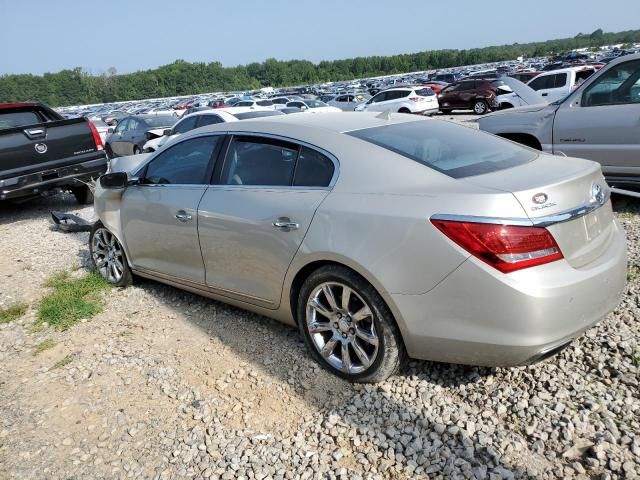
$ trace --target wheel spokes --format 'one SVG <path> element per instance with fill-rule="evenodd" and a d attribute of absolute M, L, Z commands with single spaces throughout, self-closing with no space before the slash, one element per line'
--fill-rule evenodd
<path fill-rule="evenodd" d="M 366 305 L 362 307 L 362 308 L 352 315 L 353 320 L 356 322 L 360 321 L 366 318 L 371 316 L 371 312 L 368 306 Z"/>
<path fill-rule="evenodd" d="M 334 294 L 329 285 L 325 285 L 321 288 L 327 301 L 332 311 L 334 312 L 338 310 L 338 308 L 336 300 Z"/>
<path fill-rule="evenodd" d="M 309 326 L 309 332 L 313 334 L 318 333 L 326 332 L 332 330 L 332 327 L 330 323 L 322 323 L 315 321 L 317 322 L 312 322 Z"/>
<path fill-rule="evenodd" d="M 346 372 L 349 372 L 352 368 L 352 364 L 350 355 L 349 350 L 349 343 L 344 341 L 341 345 L 342 365 L 342 370 Z"/>
<path fill-rule="evenodd" d="M 379 340 L 378 342 L 378 337 L 374 334 L 370 332 L 368 332 L 361 328 L 357 326 L 356 327 L 356 336 L 361 339 L 373 346 L 378 346 Z"/>
<path fill-rule="evenodd" d="M 371 360 L 367 354 L 358 342 L 357 340 L 354 340 L 351 345 L 352 345 L 353 349 L 363 366 L 367 367 L 371 364 Z"/>
<path fill-rule="evenodd" d="M 332 336 L 325 344 L 321 350 L 320 353 L 323 357 L 327 359 L 332 355 L 338 340 L 335 336 Z"/>
<path fill-rule="evenodd" d="M 321 304 L 317 298 L 313 298 L 309 303 L 308 305 L 316 311 L 325 317 L 330 319 L 332 315 L 332 312 L 327 309 Z"/>
<path fill-rule="evenodd" d="M 342 309 L 346 311 L 347 312 L 349 312 L 349 305 L 351 297 L 351 294 L 352 290 L 348 287 L 344 286 L 342 292 L 341 303 Z"/>

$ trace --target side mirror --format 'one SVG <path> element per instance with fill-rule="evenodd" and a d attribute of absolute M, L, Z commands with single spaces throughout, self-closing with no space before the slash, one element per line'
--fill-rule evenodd
<path fill-rule="evenodd" d="M 105 189 L 123 189 L 127 187 L 129 183 L 129 178 L 127 172 L 115 172 L 103 175 L 99 178 L 101 187 Z"/>
<path fill-rule="evenodd" d="M 309 108 L 306 106 L 301 106 L 301 108 L 300 106 L 301 110 L 306 110 Z"/>
<path fill-rule="evenodd" d="M 172 133 L 172 129 L 165 129 L 163 132 L 163 136 L 170 136 L 174 133 Z"/>

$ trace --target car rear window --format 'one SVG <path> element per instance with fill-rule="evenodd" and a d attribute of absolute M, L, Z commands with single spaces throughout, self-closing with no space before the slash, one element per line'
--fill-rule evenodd
<path fill-rule="evenodd" d="M 370 128 L 349 132 L 348 134 L 392 151 L 413 160 L 453 178 L 461 178 L 489 173 L 525 164 L 536 158 L 536 153 L 530 150 L 494 136 L 465 127 L 435 120 L 422 120 Z"/>
<path fill-rule="evenodd" d="M 430 96 L 434 96 L 435 94 L 431 88 L 426 87 L 421 89 L 415 90 L 415 93 L 419 96 L 425 96 L 423 97 Z"/>
<path fill-rule="evenodd" d="M 0 129 L 8 129 L 17 127 L 37 124 L 43 122 L 34 111 L 22 111 L 4 112 L 0 111 Z"/>

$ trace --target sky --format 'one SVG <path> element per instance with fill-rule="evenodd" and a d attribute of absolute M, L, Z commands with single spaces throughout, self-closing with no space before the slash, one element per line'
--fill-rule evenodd
<path fill-rule="evenodd" d="M 617 0 L 612 8 L 604 7 L 601 0 L 554 0 L 518 1 L 438 0 L 431 2 L 397 2 L 378 0 L 325 0 L 319 1 L 287 0 L 109 0 L 100 2 L 83 0 L 0 0 L 0 46 L 0 74 L 17 73 L 39 74 L 77 67 L 99 74 L 114 66 L 120 74 L 169 64 L 177 59 L 202 62 L 218 61 L 227 66 L 263 61 L 268 58 L 318 61 L 372 55 L 387 55 L 445 48 L 461 49 L 569 37 L 601 28 L 605 31 L 619 31 L 640 28 L 640 8 L 638 0 Z"/>

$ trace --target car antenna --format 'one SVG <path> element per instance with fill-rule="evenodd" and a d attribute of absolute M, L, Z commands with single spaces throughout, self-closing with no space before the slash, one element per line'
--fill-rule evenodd
<path fill-rule="evenodd" d="M 379 118 L 385 120 L 389 120 L 393 117 L 391 117 L 392 112 L 390 110 L 386 110 L 388 111 L 385 111 L 376 116 L 376 118 Z"/>

